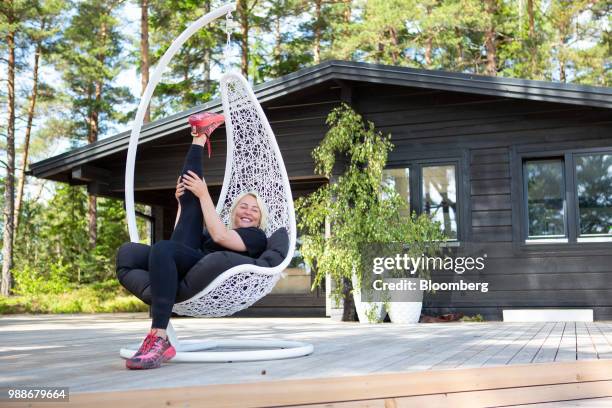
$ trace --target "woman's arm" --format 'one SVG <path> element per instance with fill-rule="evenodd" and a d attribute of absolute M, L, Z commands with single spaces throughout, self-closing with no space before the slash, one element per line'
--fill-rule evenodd
<path fill-rule="evenodd" d="M 204 220 L 208 231 L 214 242 L 228 249 L 238 251 L 246 251 L 247 249 L 241 237 L 236 231 L 228 229 L 223 223 L 216 211 L 215 207 L 204 180 L 200 179 L 198 175 L 191 171 L 183 176 L 185 188 L 186 188 L 199 198 Z"/>

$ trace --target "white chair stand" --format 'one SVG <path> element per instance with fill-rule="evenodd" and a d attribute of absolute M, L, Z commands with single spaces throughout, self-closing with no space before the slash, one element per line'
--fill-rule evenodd
<path fill-rule="evenodd" d="M 239 72 L 228 72 L 221 79 L 221 91 L 227 137 L 227 153 L 225 177 L 217 207 L 217 211 L 225 224 L 229 225 L 230 207 L 237 196 L 246 191 L 256 191 L 260 196 L 268 209 L 268 224 L 265 232 L 268 237 L 279 228 L 285 228 L 288 233 L 289 248 L 282 263 L 274 267 L 263 267 L 255 265 L 239 265 L 224 272 L 199 293 L 189 299 L 174 305 L 173 312 L 182 315 L 198 317 L 213 317 L 228 316 L 249 307 L 272 290 L 293 256 L 296 238 L 296 229 L 292 195 L 284 163 L 274 135 L 263 111 L 246 79 Z M 253 361 L 292 358 L 307 355 L 313 352 L 313 346 L 307 343 L 292 341 L 241 340 L 205 341 L 178 339 L 171 324 L 167 328 L 170 341 L 178 352 L 173 362 L 222 362 Z M 134 211 L 133 185 L 136 150 L 146 108 L 164 69 L 183 43 L 200 28 L 217 18 L 233 11 L 236 5 L 230 4 L 221 7 L 207 14 L 192 24 L 174 41 L 157 66 L 140 102 L 130 139 L 127 158 L 125 184 L 126 209 L 131 242 L 139 242 Z M 120 349 L 120 356 L 129 359 L 141 345 L 139 343 Z M 211 351 L 216 348 L 243 349 L 255 349 L 242 351 Z"/>

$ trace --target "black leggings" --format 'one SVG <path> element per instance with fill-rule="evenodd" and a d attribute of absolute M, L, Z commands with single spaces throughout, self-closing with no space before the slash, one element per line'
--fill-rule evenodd
<path fill-rule="evenodd" d="M 142 274 L 149 274 L 150 282 L 152 321 L 152 328 L 166 329 L 170 318 L 177 294 L 179 282 L 196 263 L 208 253 L 201 249 L 203 233 L 203 216 L 199 200 L 190 190 L 186 190 L 180 198 L 181 211 L 178 222 L 169 240 L 163 240 L 156 243 L 152 246 L 136 243 L 126 243 L 119 249 L 117 270 L 131 270 L 128 279 L 140 282 L 149 281 L 142 278 Z M 203 146 L 191 144 L 181 174 L 186 174 L 189 169 L 202 178 Z"/>

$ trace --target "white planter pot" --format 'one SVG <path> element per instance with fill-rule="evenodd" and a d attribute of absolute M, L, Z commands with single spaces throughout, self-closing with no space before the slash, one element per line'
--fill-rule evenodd
<path fill-rule="evenodd" d="M 386 315 L 386 311 L 383 302 L 361 302 L 361 293 L 359 289 L 359 280 L 355 274 L 352 275 L 353 295 L 354 301 L 358 317 L 360 323 L 379 323 L 383 321 Z"/>
<path fill-rule="evenodd" d="M 414 293 L 420 295 L 415 297 L 412 299 L 420 301 L 400 302 L 394 302 L 392 301 L 388 303 L 388 309 L 389 317 L 392 323 L 406 324 L 409 323 L 419 323 L 422 307 L 422 299 L 423 291 Z M 418 287 L 420 279 L 418 278 L 405 278 L 408 280 L 414 282 L 416 287 Z"/>
<path fill-rule="evenodd" d="M 409 323 L 418 323 L 419 321 L 422 308 L 422 302 L 390 302 L 388 305 L 388 309 L 389 317 L 392 323 L 398 323 L 402 324 Z"/>

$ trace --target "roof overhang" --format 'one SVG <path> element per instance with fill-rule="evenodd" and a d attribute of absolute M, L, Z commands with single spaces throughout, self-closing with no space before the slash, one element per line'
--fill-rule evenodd
<path fill-rule="evenodd" d="M 456 92 L 487 95 L 537 101 L 612 109 L 612 88 L 588 86 L 541 81 L 486 76 L 355 62 L 331 60 L 261 84 L 254 87 L 254 93 L 260 102 L 264 103 L 327 81 L 334 80 L 373 83 Z M 64 172 L 77 166 L 126 150 L 129 142 L 130 132 L 126 131 L 96 142 L 32 164 L 28 173 L 37 177 L 48 178 L 60 172 Z M 139 144 L 148 143 L 188 128 L 187 118 L 194 113 L 204 111 L 222 112 L 221 99 L 215 99 L 205 104 L 147 124 L 142 129 Z"/>

